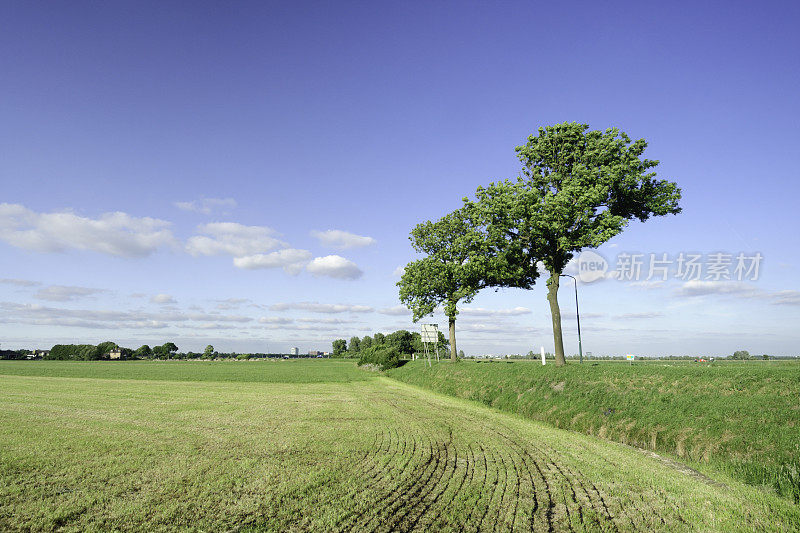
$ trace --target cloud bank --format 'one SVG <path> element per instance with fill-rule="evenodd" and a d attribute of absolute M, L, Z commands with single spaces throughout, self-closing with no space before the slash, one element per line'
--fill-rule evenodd
<path fill-rule="evenodd" d="M 227 210 L 237 208 L 237 202 L 231 198 L 224 198 L 220 199 L 214 198 L 203 198 L 195 201 L 182 201 L 174 202 L 175 207 L 183 211 L 194 212 L 207 215 L 219 210 Z"/>
<path fill-rule="evenodd" d="M 288 273 L 294 275 L 299 273 L 312 257 L 310 251 L 304 250 L 287 248 L 266 254 L 257 254 L 240 257 L 235 257 L 233 261 L 237 268 L 253 270 L 258 269 L 283 268 Z"/>
<path fill-rule="evenodd" d="M 364 273 L 355 263 L 337 255 L 329 255 L 324 257 L 318 257 L 312 260 L 306 267 L 311 274 L 317 276 L 325 276 L 340 279 L 345 279 L 352 280 L 360 278 Z"/>
<path fill-rule="evenodd" d="M 95 219 L 77 215 L 71 212 L 38 213 L 18 204 L 1 203 L 0 208 L 0 240 L 16 247 L 39 252 L 63 252 L 71 250 L 86 250 L 114 256 L 129 257 L 144 257 L 152 254 L 160 248 L 174 245 L 176 241 L 171 231 L 169 222 L 149 217 L 134 217 L 122 212 L 106 213 Z"/>
<path fill-rule="evenodd" d="M 318 239 L 322 245 L 338 249 L 344 249 L 357 248 L 369 246 L 377 242 L 373 238 L 366 236 L 362 236 L 345 231 L 332 229 L 325 231 L 312 231 L 311 235 Z"/>
<path fill-rule="evenodd" d="M 186 246 L 187 252 L 194 256 L 229 255 L 236 257 L 241 257 L 254 254 L 258 254 L 286 246 L 286 244 L 275 237 L 276 233 L 274 229 L 264 226 L 247 226 L 232 222 L 218 222 L 200 225 L 197 230 L 205 235 L 194 236 L 188 239 Z"/>

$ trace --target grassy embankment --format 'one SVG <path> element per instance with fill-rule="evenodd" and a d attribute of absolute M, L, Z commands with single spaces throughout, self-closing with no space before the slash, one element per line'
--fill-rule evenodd
<path fill-rule="evenodd" d="M 791 503 L 723 476 L 714 481 L 687 474 L 630 448 L 533 422 L 470 402 L 432 393 L 334 361 L 286 361 L 271 363 L 72 363 L 50 362 L 0 364 L 0 531 L 173 530 L 275 530 L 355 531 L 396 530 L 474 531 L 496 528 L 502 531 L 588 531 L 789 530 L 800 528 L 800 510 Z"/>
<path fill-rule="evenodd" d="M 480 362 L 466 361 L 455 364 L 444 363 L 428 368 L 418 361 L 388 372 L 392 378 L 457 397 L 478 401 L 493 407 L 556 426 L 676 456 L 696 467 L 720 469 L 749 484 L 767 486 L 800 503 L 800 362 L 727 362 L 708 364 L 660 361 L 628 363 L 614 362 L 571 364 L 561 368 L 530 362 Z"/>

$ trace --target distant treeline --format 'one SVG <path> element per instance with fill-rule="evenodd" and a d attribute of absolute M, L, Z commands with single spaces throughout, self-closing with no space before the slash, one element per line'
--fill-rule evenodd
<path fill-rule="evenodd" d="M 0 350 L 0 360 L 13 360 L 26 359 L 27 355 L 31 353 L 31 350 Z"/>
<path fill-rule="evenodd" d="M 277 353 L 225 353 L 215 351 L 213 346 L 209 345 L 203 352 L 179 352 L 177 345 L 171 342 L 156 346 L 143 345 L 135 349 L 119 346 L 116 342 L 107 341 L 97 345 L 87 344 L 56 344 L 47 352 L 42 353 L 41 358 L 47 360 L 93 361 L 102 360 L 110 360 L 113 352 L 119 351 L 119 360 L 154 359 L 175 359 L 179 360 L 194 359 L 210 360 L 215 359 L 236 359 L 240 360 L 291 357 L 285 354 Z M 23 349 L 19 350 L 0 350 L 0 360 L 18 360 L 27 359 L 30 355 L 35 353 L 31 350 Z"/>
<path fill-rule="evenodd" d="M 409 356 L 415 353 L 422 353 L 424 349 L 420 333 L 403 330 L 399 330 L 389 334 L 377 333 L 372 336 L 367 335 L 362 338 L 355 336 L 348 341 L 344 339 L 333 340 L 332 351 L 333 357 L 360 357 L 364 353 L 374 347 L 394 348 L 402 356 Z M 438 349 L 447 349 L 448 343 L 443 333 L 438 331 Z"/>
<path fill-rule="evenodd" d="M 403 330 L 399 330 L 389 334 L 377 333 L 373 336 L 357 337 L 352 337 L 349 342 L 344 339 L 334 340 L 332 344 L 332 357 L 358 357 L 358 366 L 369 365 L 385 370 L 398 366 L 401 359 L 409 358 L 414 354 L 420 354 L 425 352 L 420 333 Z M 448 343 L 442 332 L 439 332 L 436 349 L 446 352 Z"/>

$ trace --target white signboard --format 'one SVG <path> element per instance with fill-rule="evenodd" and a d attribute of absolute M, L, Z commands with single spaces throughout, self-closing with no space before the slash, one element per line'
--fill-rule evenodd
<path fill-rule="evenodd" d="M 628 361 L 633 361 L 635 358 L 634 354 L 629 354 L 626 357 Z"/>
<path fill-rule="evenodd" d="M 422 342 L 427 343 L 438 343 L 438 326 L 434 324 L 422 324 L 421 327 L 421 338 Z"/>

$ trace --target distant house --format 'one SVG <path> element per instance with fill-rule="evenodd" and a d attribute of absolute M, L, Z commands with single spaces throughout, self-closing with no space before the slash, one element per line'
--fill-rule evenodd
<path fill-rule="evenodd" d="M 121 359 L 122 355 L 122 353 L 121 349 L 117 348 L 116 348 L 112 350 L 107 354 L 110 359 Z"/>
<path fill-rule="evenodd" d="M 48 350 L 33 350 L 31 354 L 27 354 L 26 357 L 28 359 L 37 359 L 45 357 L 49 355 L 50 351 Z"/>

